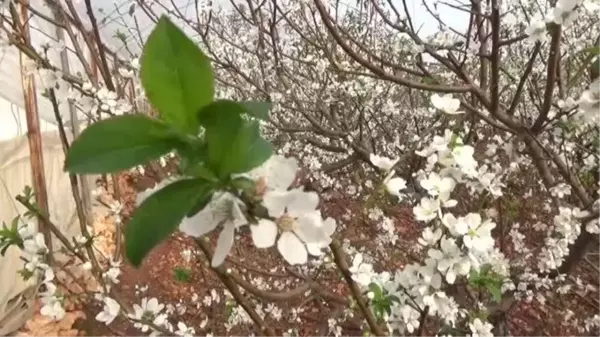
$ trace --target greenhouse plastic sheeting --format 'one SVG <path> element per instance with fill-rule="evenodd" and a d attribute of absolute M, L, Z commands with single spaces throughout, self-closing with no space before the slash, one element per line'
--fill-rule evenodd
<path fill-rule="evenodd" d="M 23 268 L 23 263 L 20 259 L 20 249 L 11 246 L 4 257 L 0 257 L 0 336 L 5 336 L 19 329 L 33 313 L 34 302 L 38 286 L 34 281 L 25 282 L 17 272 Z M 45 173 L 48 193 L 50 218 L 68 238 L 80 233 L 77 217 L 68 174 L 63 171 L 64 155 L 58 132 L 42 133 Z M 21 194 L 25 186 L 31 186 L 32 182 L 28 141 L 26 136 L 19 136 L 8 141 L 0 142 L 0 221 L 10 224 L 14 217 L 24 212 L 25 208 L 15 200 L 15 196 Z M 53 247 L 59 247 L 59 242 L 53 238 Z"/>

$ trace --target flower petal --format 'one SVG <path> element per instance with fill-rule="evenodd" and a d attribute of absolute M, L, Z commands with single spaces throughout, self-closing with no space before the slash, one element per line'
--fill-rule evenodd
<path fill-rule="evenodd" d="M 305 192 L 300 189 L 297 189 L 290 191 L 294 197 L 289 201 L 288 206 L 288 214 L 293 217 L 297 217 L 303 214 L 314 211 L 317 207 L 319 202 L 319 198 L 317 194 L 313 192 Z"/>
<path fill-rule="evenodd" d="M 313 212 L 302 215 L 296 219 L 297 226 L 294 231 L 302 241 L 314 243 L 324 241 L 329 237 L 326 234 L 325 229 L 323 225 L 321 215 L 319 211 Z"/>
<path fill-rule="evenodd" d="M 314 211 L 317 207 L 319 201 L 317 193 L 311 192 L 305 192 L 300 188 L 287 191 L 271 191 L 266 193 L 263 199 L 263 203 L 271 216 L 278 217 L 284 214 L 287 208 L 288 214 L 293 217 L 296 217 L 307 212 Z"/>
<path fill-rule="evenodd" d="M 400 158 L 391 159 L 384 156 L 379 156 L 372 153 L 371 153 L 369 158 L 371 163 L 375 166 L 376 166 L 380 169 L 387 172 L 388 171 L 393 168 L 399 159 Z"/>
<path fill-rule="evenodd" d="M 284 232 L 280 237 L 277 243 L 277 247 L 279 251 L 286 261 L 291 264 L 303 264 L 307 262 L 308 258 L 307 250 L 304 245 L 296 235 L 290 232 Z"/>
<path fill-rule="evenodd" d="M 286 189 L 295 181 L 299 166 L 297 160 L 294 158 L 287 158 L 275 155 L 271 157 L 269 161 L 267 161 L 267 187 L 271 189 Z"/>
<path fill-rule="evenodd" d="M 216 228 L 219 223 L 219 220 L 215 218 L 214 212 L 208 204 L 206 207 L 196 214 L 191 217 L 187 217 L 183 219 L 179 227 L 180 231 L 190 236 L 195 237 L 199 237 L 205 234 L 210 232 Z"/>
<path fill-rule="evenodd" d="M 396 196 L 400 196 L 400 191 L 406 188 L 406 181 L 400 177 L 396 177 L 391 179 L 385 183 L 387 191 L 391 194 Z"/>
<path fill-rule="evenodd" d="M 216 267 L 222 264 L 230 251 L 233 245 L 234 241 L 234 237 L 235 225 L 231 222 L 227 222 L 221 232 L 217 241 L 216 246 L 212 260 L 211 265 L 212 267 Z"/>
<path fill-rule="evenodd" d="M 336 222 L 334 218 L 329 217 L 329 218 L 326 219 L 322 221 L 323 229 L 326 235 L 330 236 L 334 233 L 337 226 Z"/>
<path fill-rule="evenodd" d="M 263 204 L 267 210 L 269 215 L 275 217 L 279 217 L 284 214 L 287 207 L 288 199 L 288 193 L 290 192 L 277 190 L 275 191 L 267 191 L 263 198 Z"/>
<path fill-rule="evenodd" d="M 277 235 L 277 225 L 272 221 L 264 219 L 260 219 L 257 225 L 250 225 L 252 237 L 254 243 L 257 248 L 266 248 L 271 247 L 275 244 L 275 240 Z"/>
<path fill-rule="evenodd" d="M 238 228 L 244 225 L 248 224 L 248 220 L 247 220 L 245 215 L 242 210 L 241 207 L 239 200 L 235 199 L 232 203 L 231 215 L 232 215 L 235 228 Z"/>
<path fill-rule="evenodd" d="M 95 318 L 97 321 L 104 322 L 108 321 L 109 318 L 108 317 L 107 313 L 103 311 L 102 311 L 98 313 Z"/>
<path fill-rule="evenodd" d="M 285 190 L 293 183 L 296 178 L 297 173 L 299 169 L 298 161 L 294 158 L 288 158 L 278 155 L 273 155 L 262 165 L 247 173 L 233 176 L 244 176 L 254 180 L 264 178 L 268 189 L 271 190 Z"/>
<path fill-rule="evenodd" d="M 326 244 L 316 243 L 307 243 L 305 244 L 309 254 L 313 256 L 321 256 L 323 253 L 322 249 L 327 246 Z"/>
<path fill-rule="evenodd" d="M 454 283 L 456 279 L 456 274 L 452 268 L 450 268 L 447 272 L 446 277 L 446 281 L 450 284 L 454 284 Z"/>

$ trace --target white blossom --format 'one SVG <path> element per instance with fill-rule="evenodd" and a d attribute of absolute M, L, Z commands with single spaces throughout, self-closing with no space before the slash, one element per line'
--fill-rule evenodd
<path fill-rule="evenodd" d="M 396 178 L 392 178 L 385 182 L 385 186 L 389 194 L 399 197 L 400 199 L 402 195 L 403 194 L 399 192 L 405 189 L 406 189 L 406 181 L 403 179 L 399 177 L 394 177 Z"/>
<path fill-rule="evenodd" d="M 439 216 L 440 209 L 440 205 L 438 199 L 422 198 L 419 205 L 418 205 L 413 208 L 413 212 L 416 220 L 420 221 L 424 221 L 426 222 L 434 219 Z"/>
<path fill-rule="evenodd" d="M 370 156 L 370 160 L 372 164 L 380 169 L 385 172 L 387 172 L 391 170 L 398 161 L 400 159 L 398 158 L 391 159 L 383 156 L 379 156 L 371 153 Z"/>
<path fill-rule="evenodd" d="M 60 299 L 55 296 L 49 296 L 47 297 L 42 297 L 41 300 L 43 305 L 40 310 L 40 314 L 48 317 L 54 320 L 60 320 L 64 317 L 66 313 Z"/>
<path fill-rule="evenodd" d="M 202 236 L 214 230 L 218 226 L 222 224 L 223 228 L 218 238 L 216 248 L 211 263 L 213 267 L 221 265 L 233 246 L 235 235 L 235 230 L 240 227 L 247 224 L 248 222 L 242 210 L 243 204 L 239 199 L 232 194 L 227 192 L 219 193 L 214 194 L 210 202 L 204 208 L 194 215 L 184 218 L 179 228 L 183 233 L 191 236 L 198 237 Z"/>
<path fill-rule="evenodd" d="M 363 261 L 363 254 L 357 253 L 352 260 L 352 264 L 349 268 L 349 270 L 352 274 L 352 279 L 359 284 L 366 287 L 370 284 L 374 276 L 373 267 L 372 265 Z"/>
<path fill-rule="evenodd" d="M 104 297 L 104 306 L 102 311 L 96 315 L 96 320 L 103 322 L 108 325 L 117 317 L 120 311 L 120 306 L 117 301 L 109 297 Z"/>
<path fill-rule="evenodd" d="M 434 107 L 446 113 L 451 115 L 462 114 L 465 112 L 463 111 L 459 111 L 460 104 L 460 100 L 453 98 L 452 94 L 448 94 L 441 96 L 435 94 L 431 95 L 431 102 Z"/>
<path fill-rule="evenodd" d="M 474 337 L 493 337 L 492 328 L 493 330 L 493 325 L 487 322 L 483 321 L 479 318 L 474 318 L 473 322 L 469 323 L 469 327 L 471 331 L 471 336 Z"/>
<path fill-rule="evenodd" d="M 270 216 L 277 220 L 260 219 L 257 225 L 251 225 L 252 237 L 255 245 L 260 248 L 267 248 L 273 246 L 277 240 L 277 248 L 284 258 L 291 264 L 305 264 L 308 258 L 305 243 L 320 243 L 329 241 L 331 233 L 330 226 L 324 226 L 320 211 L 316 210 L 318 199 L 317 193 L 305 192 L 300 189 L 295 189 L 288 191 L 269 191 L 264 195 L 263 203 Z M 277 239 L 278 230 L 281 233 Z"/>

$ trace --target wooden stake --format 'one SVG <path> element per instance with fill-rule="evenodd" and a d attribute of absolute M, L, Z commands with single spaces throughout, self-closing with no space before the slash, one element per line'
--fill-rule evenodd
<path fill-rule="evenodd" d="M 21 76 L 26 115 L 27 129 L 27 133 L 30 155 L 30 163 L 32 171 L 33 188 L 35 192 L 36 202 L 45 215 L 49 216 L 48 205 L 48 200 L 45 176 L 44 163 L 39 116 L 38 111 L 34 74 L 27 74 L 24 70 L 27 60 L 27 55 L 20 53 Z M 29 16 L 28 13 L 29 0 L 20 0 L 19 10 L 19 14 L 22 35 L 25 43 L 30 44 Z M 52 251 L 51 233 L 46 227 L 44 222 L 38 219 L 38 230 L 43 233 L 48 249 Z"/>

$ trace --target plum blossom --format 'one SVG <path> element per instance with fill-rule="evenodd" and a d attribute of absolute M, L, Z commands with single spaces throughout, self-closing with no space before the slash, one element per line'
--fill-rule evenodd
<path fill-rule="evenodd" d="M 383 171 L 386 172 L 390 171 L 398 161 L 399 159 L 400 158 L 391 159 L 383 156 L 379 156 L 371 153 L 370 155 L 370 159 L 371 163 Z"/>
<path fill-rule="evenodd" d="M 571 195 L 571 187 L 568 185 L 564 183 L 557 184 L 559 185 L 554 186 L 550 189 L 551 195 L 561 199 L 565 197 L 563 196 Z"/>
<path fill-rule="evenodd" d="M 102 110 L 109 111 L 113 111 L 113 109 L 117 107 L 117 96 L 116 92 L 111 91 L 104 87 L 101 87 L 96 94 L 98 99 L 99 99 L 101 104 L 100 107 Z"/>
<path fill-rule="evenodd" d="M 305 264 L 308 258 L 305 243 L 321 243 L 330 240 L 330 229 L 323 225 L 320 211 L 316 210 L 319 201 L 316 193 L 302 191 L 302 189 L 293 189 L 289 191 L 271 191 L 266 193 L 263 199 L 263 204 L 268 211 L 269 215 L 275 218 L 275 221 L 267 219 L 260 219 L 257 225 L 251 225 L 252 237 L 255 244 L 258 248 L 267 248 L 273 246 L 277 240 L 277 248 L 284 258 L 291 264 Z M 279 239 L 276 238 L 279 231 Z"/>
<path fill-rule="evenodd" d="M 136 320 L 149 320 L 154 321 L 158 317 L 160 313 L 164 308 L 164 304 L 160 304 L 156 298 L 151 298 L 149 301 L 148 298 L 143 298 L 141 304 L 142 305 L 133 304 L 133 314 L 129 314 L 129 317 Z M 147 332 L 150 328 L 149 326 L 144 324 L 140 322 L 135 322 L 134 327 L 138 328 L 143 332 Z"/>
<path fill-rule="evenodd" d="M 135 72 L 133 69 L 123 68 L 125 67 L 121 67 L 117 69 L 119 70 L 118 71 L 121 76 L 125 78 L 134 78 L 135 76 Z"/>
<path fill-rule="evenodd" d="M 440 177 L 436 172 L 431 172 L 427 178 L 420 181 L 421 186 L 428 191 L 429 195 L 434 196 L 440 196 L 441 199 L 446 200 L 448 199 L 450 194 L 455 186 L 455 182 L 452 178 L 448 177 Z"/>
<path fill-rule="evenodd" d="M 421 236 L 418 240 L 419 243 L 424 246 L 431 246 L 435 244 L 440 239 L 442 235 L 442 231 L 441 228 L 437 228 L 434 232 L 431 227 L 426 227 L 423 231 Z"/>
<path fill-rule="evenodd" d="M 243 204 L 237 197 L 228 192 L 218 192 L 213 195 L 211 201 L 204 208 L 194 215 L 184 218 L 181 223 L 179 229 L 186 234 L 195 237 L 199 237 L 214 230 L 218 225 L 222 225 L 223 229 L 218 237 L 217 244 L 211 263 L 213 267 L 221 265 L 233 246 L 236 229 L 248 223 L 248 222 L 242 210 Z"/>
<path fill-rule="evenodd" d="M 55 276 L 54 271 L 50 268 L 46 268 L 44 271 L 44 278 L 42 282 L 42 283 L 47 284 L 54 280 Z"/>
<path fill-rule="evenodd" d="M 473 157 L 474 153 L 474 147 L 467 145 L 462 146 L 457 146 L 452 149 L 452 157 L 457 165 L 461 168 L 464 173 L 471 176 L 476 176 L 477 172 L 475 170 L 477 166 L 477 163 Z"/>
<path fill-rule="evenodd" d="M 49 283 L 44 283 L 45 289 L 45 291 L 40 293 L 40 295 L 42 298 L 47 297 L 55 297 L 55 296 L 57 292 L 57 288 L 55 284 L 51 282 L 47 282 Z"/>
<path fill-rule="evenodd" d="M 44 235 L 41 233 L 36 233 L 31 237 L 23 241 L 24 251 L 31 254 L 38 254 L 42 255 L 48 252 L 48 249 L 45 242 Z"/>
<path fill-rule="evenodd" d="M 593 234 L 599 234 L 600 232 L 600 228 L 598 219 L 593 219 L 586 224 L 586 231 Z"/>
<path fill-rule="evenodd" d="M 471 331 L 471 336 L 474 337 L 493 337 L 492 328 L 493 330 L 493 325 L 488 322 L 484 321 L 483 322 L 480 318 L 476 318 L 472 321 L 474 322 L 469 323 L 469 327 Z"/>
<path fill-rule="evenodd" d="M 27 261 L 24 266 L 26 270 L 32 272 L 38 269 L 40 269 L 44 270 L 49 269 L 49 266 L 43 261 L 43 257 L 39 255 L 31 255 L 31 256 L 27 258 Z"/>
<path fill-rule="evenodd" d="M 546 19 L 550 22 L 553 22 L 560 25 L 567 26 L 575 20 L 577 16 L 574 12 L 575 6 L 582 2 L 581 0 L 562 0 L 556 2 L 555 8 L 550 12 L 548 14 Z"/>
<path fill-rule="evenodd" d="M 109 297 L 104 297 L 104 306 L 102 311 L 96 315 L 95 319 L 108 325 L 117 317 L 120 311 L 120 306 L 118 302 L 113 299 Z"/>
<path fill-rule="evenodd" d="M 492 249 L 494 245 L 494 241 L 491 235 L 491 230 L 496 226 L 491 220 L 487 220 L 482 223 L 482 219 L 480 215 L 476 213 L 470 213 L 466 216 L 461 218 L 456 222 L 455 227 L 456 232 L 463 235 L 463 244 L 470 249 L 477 252 L 484 252 Z"/>
<path fill-rule="evenodd" d="M 316 242 L 307 242 L 306 247 L 309 253 L 314 256 L 319 256 L 323 254 L 322 249 L 326 248 L 331 242 L 331 234 L 332 236 L 337 226 L 335 219 L 331 218 L 326 218 L 328 219 L 323 220 L 322 227 L 324 231 L 325 236 L 322 241 Z"/>
<path fill-rule="evenodd" d="M 489 191 L 491 195 L 498 197 L 503 195 L 502 189 L 504 186 L 497 177 L 496 174 L 487 171 L 488 167 L 485 165 L 479 169 L 477 178 L 479 183 L 481 187 Z"/>
<path fill-rule="evenodd" d="M 541 17 L 542 16 L 538 14 L 532 17 L 528 27 L 526 28 L 525 33 L 528 37 L 530 42 L 534 43 L 540 41 L 538 42 L 542 42 L 546 40 L 546 24 L 545 20 Z"/>
<path fill-rule="evenodd" d="M 40 314 L 48 317 L 54 320 L 60 320 L 64 317 L 66 313 L 64 309 L 61 301 L 58 297 L 54 296 L 45 296 L 41 298 L 42 304 L 43 304 L 40 310 Z"/>
<path fill-rule="evenodd" d="M 395 197 L 401 198 L 403 194 L 399 191 L 406 189 L 406 182 L 403 178 L 397 177 L 387 180 L 385 183 L 386 190 L 392 195 L 397 196 Z"/>
<path fill-rule="evenodd" d="M 195 330 L 193 327 L 189 327 L 184 323 L 180 321 L 180 322 L 177 323 L 177 330 L 175 331 L 175 335 L 180 336 L 187 337 L 191 337 L 195 335 Z"/>
<path fill-rule="evenodd" d="M 420 324 L 420 319 L 421 315 L 420 312 L 415 309 L 409 305 L 402 305 L 398 313 L 396 313 L 405 325 L 406 329 L 409 333 L 413 333 L 417 329 L 419 328 Z"/>
<path fill-rule="evenodd" d="M 463 114 L 465 111 L 459 111 L 460 104 L 460 100 L 453 98 L 452 94 L 447 94 L 442 96 L 435 94 L 431 96 L 431 103 L 435 108 L 444 112 L 451 115 Z"/>
<path fill-rule="evenodd" d="M 359 284 L 366 287 L 372 282 L 374 276 L 373 265 L 365 262 L 362 253 L 357 253 L 352 260 L 352 264 L 349 268 L 349 270 L 352 274 L 352 279 Z"/>
<path fill-rule="evenodd" d="M 439 200 L 435 199 L 426 198 L 422 198 L 419 205 L 418 205 L 413 208 L 413 212 L 416 220 L 420 221 L 424 221 L 426 222 L 435 219 L 440 213 L 440 204 Z"/>
<path fill-rule="evenodd" d="M 454 299 L 442 291 L 437 291 L 433 293 L 423 297 L 423 303 L 428 306 L 432 314 L 437 313 L 437 315 L 443 318 L 446 323 L 452 324 L 455 322 L 458 311 L 458 306 Z"/>
<path fill-rule="evenodd" d="M 277 155 L 273 155 L 264 163 L 260 166 L 247 173 L 238 175 L 240 176 L 244 176 L 257 181 L 257 188 L 260 196 L 266 191 L 281 190 L 285 190 L 295 181 L 299 168 L 298 161 L 294 158 L 288 158 Z"/>
<path fill-rule="evenodd" d="M 446 280 L 449 284 L 453 284 L 458 274 L 459 275 L 468 275 L 471 266 L 468 258 L 461 256 L 461 251 L 454 239 L 442 238 L 440 245 L 440 250 L 434 249 L 430 249 L 428 253 L 429 257 L 437 260 L 437 270 L 446 275 Z"/>
<path fill-rule="evenodd" d="M 437 262 L 433 259 L 430 258 L 425 261 L 425 265 L 419 267 L 417 273 L 422 283 L 418 288 L 418 292 L 423 295 L 429 292 L 429 287 L 432 287 L 434 289 L 440 289 L 442 282 L 441 274 L 437 270 Z"/>
<path fill-rule="evenodd" d="M 21 239 L 24 241 L 33 237 L 37 232 L 36 226 L 35 223 L 31 222 L 26 222 L 28 223 L 21 223 L 18 228 L 18 233 Z"/>
<path fill-rule="evenodd" d="M 115 261 L 111 260 L 110 263 L 110 267 L 103 275 L 104 278 L 115 284 L 116 284 L 120 283 L 119 282 L 118 276 L 119 278 L 121 271 L 120 269 L 121 263 L 120 261 Z"/>

